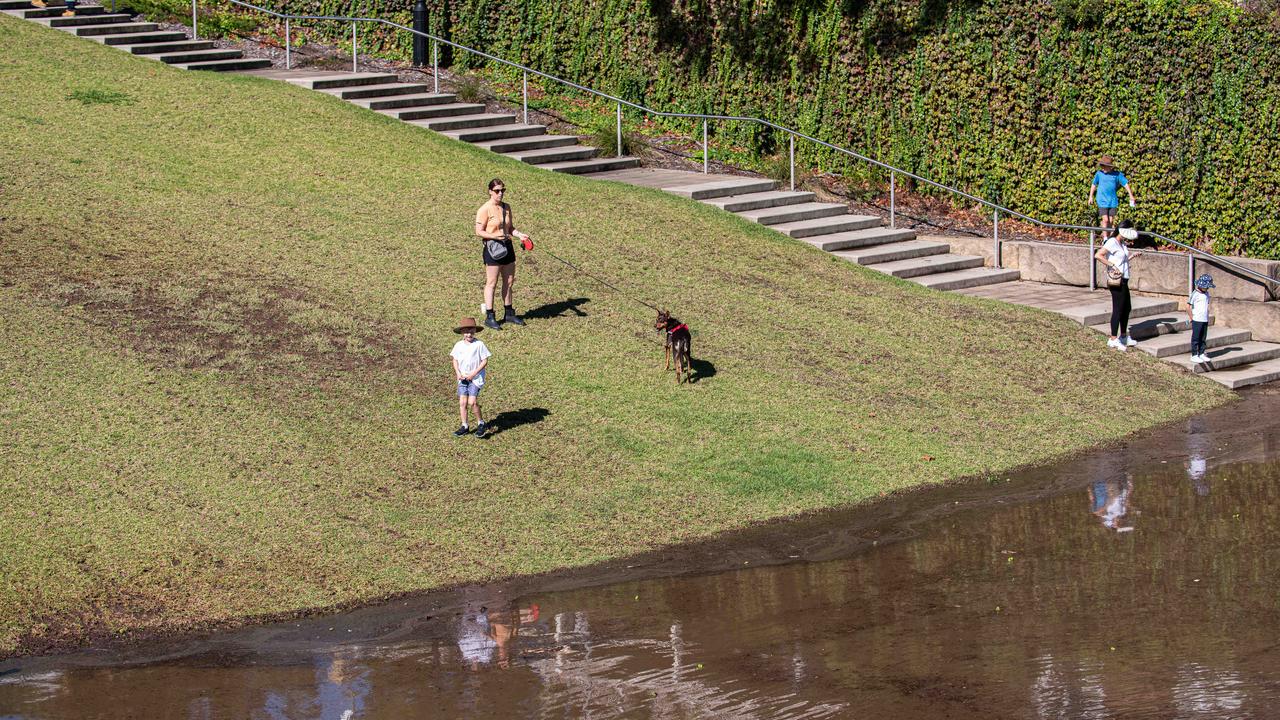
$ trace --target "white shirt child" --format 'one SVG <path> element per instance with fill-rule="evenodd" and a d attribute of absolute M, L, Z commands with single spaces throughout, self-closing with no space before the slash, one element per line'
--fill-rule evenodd
<path fill-rule="evenodd" d="M 464 376 L 476 370 L 484 360 L 490 357 L 491 353 L 482 341 L 474 338 L 470 343 L 464 339 L 458 341 L 454 346 L 450 354 L 457 362 L 459 372 Z M 486 370 L 482 370 L 470 381 L 478 388 L 484 386 Z"/>
<path fill-rule="evenodd" d="M 1209 295 L 1197 289 L 1189 296 L 1189 304 L 1191 307 L 1192 320 L 1198 322 L 1208 322 L 1209 316 Z"/>

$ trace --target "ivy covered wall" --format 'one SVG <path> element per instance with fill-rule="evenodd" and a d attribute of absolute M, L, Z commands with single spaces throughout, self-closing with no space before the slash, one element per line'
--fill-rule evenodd
<path fill-rule="evenodd" d="M 1166 0 L 586 0 L 433 0 L 432 29 L 457 41 L 658 108 L 762 116 L 1041 218 L 1082 223 L 1093 217 L 1085 201 L 1096 157 L 1111 153 L 1131 180 L 1140 204 L 1133 217 L 1154 230 L 1222 252 L 1280 259 L 1280 84 L 1280 33 L 1271 20 L 1219 4 Z M 408 23 L 410 0 L 276 0 L 275 7 L 300 12 L 383 16 Z M 728 125 L 717 132 L 765 154 L 785 149 L 785 140 L 752 127 Z M 410 40 L 402 36 L 368 37 L 369 49 L 407 58 Z M 806 162 L 828 169 L 846 169 L 830 152 L 801 143 L 796 150 Z"/>

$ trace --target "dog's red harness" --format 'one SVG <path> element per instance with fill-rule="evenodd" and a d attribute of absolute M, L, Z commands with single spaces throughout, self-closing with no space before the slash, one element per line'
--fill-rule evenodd
<path fill-rule="evenodd" d="M 672 334 L 682 329 L 688 331 L 687 325 L 682 323 L 674 328 L 669 329 L 667 333 Z"/>

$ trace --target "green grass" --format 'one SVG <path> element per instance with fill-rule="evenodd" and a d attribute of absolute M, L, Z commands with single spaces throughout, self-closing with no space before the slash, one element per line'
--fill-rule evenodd
<path fill-rule="evenodd" d="M 927 290 L 877 275 L 710 208 L 659 193 L 539 171 L 309 91 L 251 78 L 184 72 L 7 17 L 0 21 L 0 346 L 0 654 L 125 632 L 181 629 L 364 601 L 396 593 L 580 565 L 718 533 L 762 520 L 875 498 L 890 491 L 1039 462 L 1222 402 L 1230 394 L 1138 353 L 1107 353 L 1096 336 L 1056 316 Z M 576 299 L 582 313 L 531 319 L 527 328 L 481 335 L 495 353 L 484 402 L 489 414 L 529 419 L 486 441 L 451 438 L 457 412 L 447 358 L 457 317 L 476 313 L 481 278 L 471 219 L 494 175 L 506 181 L 519 224 L 550 250 L 669 308 L 695 329 L 694 355 L 715 372 L 680 388 L 664 373 L 650 313 L 539 253 L 520 255 L 518 305 L 524 311 Z M 78 86 L 136 101 L 87 106 L 67 95 Z"/>

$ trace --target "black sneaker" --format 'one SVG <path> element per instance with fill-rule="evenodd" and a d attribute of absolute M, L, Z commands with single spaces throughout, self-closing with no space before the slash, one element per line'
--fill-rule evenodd
<path fill-rule="evenodd" d="M 463 425 L 453 432 L 454 437 L 460 437 L 464 436 L 470 432 L 469 428 L 465 425 Z"/>
<path fill-rule="evenodd" d="M 477 438 L 485 438 L 489 431 L 488 426 L 484 422 L 480 422 L 477 426 L 475 433 Z"/>
<path fill-rule="evenodd" d="M 510 323 L 519 326 L 524 326 L 526 323 L 516 315 L 514 309 L 507 307 L 502 322 L 505 323 Z"/>

